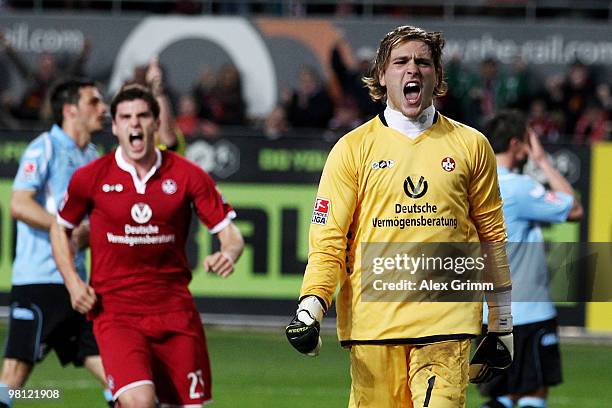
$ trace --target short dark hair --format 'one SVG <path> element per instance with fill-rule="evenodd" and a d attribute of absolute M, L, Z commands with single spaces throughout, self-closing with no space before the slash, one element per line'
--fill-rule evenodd
<path fill-rule="evenodd" d="M 527 129 L 526 118 L 524 114 L 517 110 L 501 110 L 490 119 L 487 122 L 484 127 L 484 132 L 493 149 L 496 154 L 505 152 L 509 149 L 510 141 L 515 138 L 523 141 Z"/>
<path fill-rule="evenodd" d="M 63 108 L 65 104 L 77 105 L 80 98 L 80 89 L 86 87 L 96 87 L 96 83 L 94 81 L 87 78 L 79 78 L 71 77 L 69 78 L 63 78 L 55 82 L 52 86 L 49 93 L 49 98 L 52 114 L 53 122 L 60 126 L 63 126 Z"/>
<path fill-rule="evenodd" d="M 121 102 L 142 99 L 148 104 L 149 108 L 152 112 L 155 119 L 159 119 L 160 109 L 159 104 L 149 89 L 141 85 L 135 84 L 130 84 L 122 87 L 112 100 L 110 107 L 112 119 L 114 120 L 117 111 L 117 107 Z"/>

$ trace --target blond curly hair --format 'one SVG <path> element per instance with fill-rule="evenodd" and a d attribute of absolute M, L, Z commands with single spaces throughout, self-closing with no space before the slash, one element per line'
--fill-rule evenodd
<path fill-rule="evenodd" d="M 392 31 L 386 34 L 380 43 L 374 60 L 368 72 L 362 79 L 369 91 L 370 98 L 377 102 L 381 101 L 386 102 L 387 94 L 386 87 L 380 84 L 379 78 L 386 68 L 388 64 L 391 52 L 393 49 L 407 41 L 416 40 L 421 41 L 429 47 L 431 52 L 437 79 L 438 79 L 433 92 L 434 97 L 443 96 L 446 92 L 448 87 L 444 75 L 444 68 L 442 62 L 442 51 L 445 41 L 441 32 L 429 32 L 417 27 L 405 25 L 397 27 Z"/>

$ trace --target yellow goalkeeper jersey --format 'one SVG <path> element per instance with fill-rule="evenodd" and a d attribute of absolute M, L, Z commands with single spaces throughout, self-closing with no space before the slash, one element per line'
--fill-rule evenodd
<path fill-rule="evenodd" d="M 310 228 L 308 261 L 300 296 L 316 295 L 330 305 L 336 288 L 340 286 L 336 301 L 338 335 L 342 344 L 361 343 L 426 343 L 476 335 L 481 332 L 482 302 L 432 302 L 364 301 L 362 284 L 362 248 L 370 243 L 505 242 L 506 234 L 497 178 L 495 156 L 486 138 L 476 130 L 437 113 L 434 124 L 414 140 L 387 126 L 381 114 L 342 137 L 330 152 L 321 177 Z M 492 260 L 496 268 L 496 288 L 510 287 L 510 276 L 504 251 Z"/>

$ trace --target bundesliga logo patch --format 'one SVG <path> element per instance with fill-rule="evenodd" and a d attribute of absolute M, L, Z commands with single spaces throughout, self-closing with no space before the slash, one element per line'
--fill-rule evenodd
<path fill-rule="evenodd" d="M 324 225 L 326 224 L 329 212 L 330 206 L 330 201 L 327 199 L 317 197 L 315 201 L 313 213 L 311 223 L 315 224 Z"/>
<path fill-rule="evenodd" d="M 24 179 L 30 181 L 33 179 L 37 169 L 36 163 L 32 161 L 25 161 L 22 168 L 23 174 Z"/>

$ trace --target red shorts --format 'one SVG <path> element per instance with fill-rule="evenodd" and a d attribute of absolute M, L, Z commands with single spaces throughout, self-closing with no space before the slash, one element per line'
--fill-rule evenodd
<path fill-rule="evenodd" d="M 144 384 L 154 384 L 157 398 L 161 404 L 188 405 L 201 404 L 211 399 L 211 376 L 209 359 L 202 325 L 198 312 L 194 309 L 153 315 L 137 315 L 102 313 L 94 321 L 94 333 L 97 339 L 109 387 L 115 401 L 126 390 Z"/>

